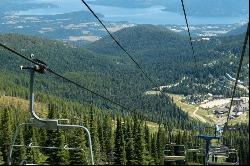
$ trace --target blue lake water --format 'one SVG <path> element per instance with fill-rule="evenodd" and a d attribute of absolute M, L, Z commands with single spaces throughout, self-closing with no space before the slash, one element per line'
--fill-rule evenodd
<path fill-rule="evenodd" d="M 104 15 L 103 20 L 108 21 L 114 22 L 121 21 L 127 21 L 131 23 L 144 24 L 169 24 L 184 25 L 185 23 L 184 17 L 182 14 L 171 12 L 161 11 L 165 8 L 162 6 L 153 6 L 149 8 L 131 8 L 115 7 L 96 5 L 90 5 L 93 10 L 97 13 Z M 32 9 L 25 11 L 20 11 L 16 13 L 19 15 L 52 15 L 66 13 L 74 11 L 79 11 L 83 10 L 87 11 L 87 8 L 82 4 L 80 0 L 35 0 L 38 2 L 47 2 L 58 5 L 58 8 L 48 8 Z M 196 17 L 188 16 L 189 22 L 194 25 L 197 24 L 230 24 L 244 22 L 248 21 L 248 16 L 243 17 Z M 90 1 L 92 0 L 87 0 Z"/>

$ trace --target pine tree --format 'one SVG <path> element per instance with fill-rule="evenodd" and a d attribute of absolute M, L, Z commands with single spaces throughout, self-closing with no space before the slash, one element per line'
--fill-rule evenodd
<path fill-rule="evenodd" d="M 134 148 L 134 144 L 132 128 L 132 122 L 129 120 L 127 120 L 126 125 L 126 132 L 125 136 L 126 144 L 126 153 L 127 161 L 127 165 L 134 165 L 135 159 Z"/>
<path fill-rule="evenodd" d="M 1 124 L 2 122 L 1 130 L 1 134 L 2 146 L 1 151 L 3 155 L 3 160 L 6 165 L 7 163 L 9 149 L 11 142 L 11 138 L 12 134 L 11 133 L 12 129 L 11 124 L 10 113 L 9 113 L 11 109 L 9 108 L 5 108 L 4 107 L 3 112 L 1 119 L 2 119 Z"/>
<path fill-rule="evenodd" d="M 113 152 L 113 146 L 112 146 L 114 143 L 112 124 L 112 120 L 109 116 L 105 116 L 103 122 L 102 127 L 103 125 L 102 129 L 103 141 L 103 154 L 107 154 L 104 156 L 106 157 L 106 161 L 108 161 L 108 163 L 111 163 L 111 156 Z"/>
<path fill-rule="evenodd" d="M 46 146 L 57 147 L 61 148 L 59 149 L 48 149 L 45 151 L 48 156 L 47 161 L 48 163 L 54 165 L 59 164 L 69 164 L 69 153 L 68 151 L 63 149 L 65 145 L 65 136 L 63 132 L 58 130 L 49 130 L 47 133 L 48 136 Z"/>
<path fill-rule="evenodd" d="M 45 146 L 52 146 L 52 147 L 57 145 L 58 140 L 57 139 L 57 131 L 55 130 L 46 130 L 47 134 L 46 133 L 47 137 L 47 138 L 45 142 Z M 49 164 L 55 165 L 58 162 L 56 157 L 57 155 L 57 150 L 51 149 L 45 149 L 44 151 L 47 156 L 48 154 L 48 157 L 46 161 Z M 54 109 L 55 109 L 53 104 L 49 103 L 48 110 L 49 111 L 48 114 L 48 119 L 52 119 L 55 118 L 55 113 Z"/>
<path fill-rule="evenodd" d="M 151 137 L 148 126 L 147 125 L 145 121 L 144 128 L 145 142 L 146 154 L 146 158 L 147 164 L 152 164 L 153 162 L 152 156 L 150 155 L 152 155 L 151 148 Z"/>
<path fill-rule="evenodd" d="M 13 158 L 14 162 L 12 163 L 16 164 L 20 164 L 20 161 L 22 161 L 27 159 L 26 154 L 26 149 L 22 146 L 20 147 L 15 151 L 13 153 Z M 16 144 L 24 145 L 23 132 L 23 131 L 21 128 L 19 135 L 17 139 Z"/>
<path fill-rule="evenodd" d="M 27 151 L 26 155 L 27 161 L 32 161 L 32 163 L 38 164 L 43 162 L 45 161 L 45 157 L 40 151 L 38 148 L 28 148 Z M 32 145 L 37 145 L 39 146 L 37 142 L 38 132 L 37 134 L 37 129 L 33 128 L 31 128 L 31 134 L 29 139 L 29 143 L 32 143 Z"/>
<path fill-rule="evenodd" d="M 57 131 L 53 130 L 48 130 L 47 133 L 47 139 L 45 145 L 49 147 L 52 146 L 50 147 L 56 146 L 58 141 L 57 137 L 58 137 Z M 58 160 L 56 156 L 57 156 L 57 150 L 53 149 L 46 149 L 44 150 L 46 155 L 48 156 L 47 160 L 46 160 L 48 164 L 54 165 L 58 163 Z"/>
<path fill-rule="evenodd" d="M 142 165 L 148 164 L 146 160 L 146 155 L 145 138 L 143 129 L 143 125 L 140 124 L 140 122 L 136 122 L 138 123 L 134 126 L 138 127 L 135 129 L 135 135 L 134 148 L 135 148 L 134 150 L 136 155 L 135 158 L 135 164 Z"/>
<path fill-rule="evenodd" d="M 3 165 L 4 164 L 3 159 L 3 155 L 1 151 L 0 152 L 0 165 Z"/>
<path fill-rule="evenodd" d="M 45 151 L 48 156 L 47 161 L 48 163 L 53 165 L 58 164 L 69 164 L 69 152 L 63 149 L 65 145 L 65 136 L 63 132 L 58 130 L 47 130 L 47 135 L 46 146 L 59 147 L 60 149 L 61 150 L 51 149 L 53 150 L 48 149 Z M 54 104 L 50 104 L 49 107 L 48 119 L 53 119 L 56 117 L 55 108 L 56 108 Z"/>
<path fill-rule="evenodd" d="M 159 127 L 157 135 L 157 147 L 158 153 L 157 151 L 158 157 L 158 164 L 162 164 L 163 160 L 163 150 L 165 146 L 166 142 L 166 139 L 163 128 L 159 125 Z"/>
<path fill-rule="evenodd" d="M 78 151 L 69 151 L 70 157 L 70 164 L 73 165 L 86 165 L 90 163 L 89 160 L 90 160 L 89 155 L 89 151 L 86 146 L 85 134 L 84 136 L 82 128 L 79 132 L 79 130 L 75 130 L 75 131 L 69 133 L 69 137 L 68 135 L 70 141 L 69 143 L 69 147 L 78 148 L 82 149 Z"/>
<path fill-rule="evenodd" d="M 144 128 L 144 134 L 145 132 L 144 136 L 145 134 L 145 139 L 146 149 L 147 151 L 151 151 L 151 145 L 150 134 L 149 129 L 145 121 Z M 151 152 L 150 153 L 151 155 Z"/>
<path fill-rule="evenodd" d="M 58 152 L 57 153 L 56 158 L 57 156 L 57 164 L 60 165 L 68 165 L 69 163 L 69 154 L 68 150 L 62 149 L 64 148 L 66 144 L 65 143 L 65 134 L 61 131 L 57 131 L 58 138 L 58 142 L 57 146 L 60 148 Z"/>
<path fill-rule="evenodd" d="M 154 165 L 155 164 L 159 163 L 158 160 L 159 157 L 157 143 L 157 136 L 158 135 L 154 134 L 152 136 L 151 148 L 152 147 L 151 149 L 152 157 L 154 161 Z"/>
<path fill-rule="evenodd" d="M 99 121 L 100 125 L 98 125 L 98 132 L 100 147 L 100 158 L 101 156 L 100 160 L 104 163 L 108 162 L 107 161 L 107 152 L 105 144 L 104 131 L 105 130 L 103 125 L 104 121 L 103 122 L 103 117 L 102 115 L 98 117 L 98 123 Z"/>
<path fill-rule="evenodd" d="M 117 165 L 125 165 L 126 163 L 126 154 L 125 147 L 124 132 L 123 132 L 124 130 L 122 125 L 121 120 L 119 117 L 117 120 L 117 123 L 115 135 L 115 145 L 114 149 L 115 163 Z"/>

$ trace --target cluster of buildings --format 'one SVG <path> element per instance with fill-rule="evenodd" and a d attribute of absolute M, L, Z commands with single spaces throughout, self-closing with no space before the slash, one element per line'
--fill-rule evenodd
<path fill-rule="evenodd" d="M 209 93 L 205 95 L 197 94 L 191 95 L 187 95 L 186 97 L 182 99 L 182 102 L 185 102 L 189 104 L 202 104 L 213 100 L 225 98 L 224 97 L 223 95 L 214 95 L 210 93 Z"/>
<path fill-rule="evenodd" d="M 248 111 L 249 113 L 249 99 L 247 98 L 234 98 L 232 103 L 232 107 L 231 112 L 229 117 L 231 118 L 229 119 L 233 119 L 243 114 Z M 222 117 L 224 114 L 228 114 L 230 105 L 230 103 L 223 105 L 213 110 L 214 115 L 218 116 L 217 117 L 217 118 Z"/>

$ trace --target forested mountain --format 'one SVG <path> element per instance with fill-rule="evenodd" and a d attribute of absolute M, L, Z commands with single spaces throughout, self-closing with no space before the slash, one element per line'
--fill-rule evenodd
<path fill-rule="evenodd" d="M 145 96 L 144 92 L 153 87 L 150 84 L 133 65 L 129 64 L 128 60 L 122 60 L 121 57 L 103 57 L 100 55 L 92 53 L 82 48 L 78 48 L 58 42 L 45 40 L 38 38 L 29 37 L 12 34 L 1 36 L 0 40 L 24 54 L 29 55 L 32 53 L 38 58 L 46 62 L 49 67 L 54 70 L 97 92 L 114 100 L 133 110 L 135 108 L 145 113 L 152 112 L 146 115 L 157 121 L 160 120 L 161 115 L 153 115 L 156 113 L 161 113 L 162 111 L 167 114 L 168 119 L 174 117 L 183 119 L 183 123 L 185 118 L 188 122 L 187 115 L 171 104 L 170 99 L 163 98 L 160 96 Z M 44 90 L 48 93 L 78 101 L 92 102 L 102 107 L 107 109 L 116 107 L 105 101 L 84 91 L 80 91 L 76 87 L 72 86 L 53 77 L 47 73 L 46 75 L 38 75 L 37 89 Z M 1 59 L 2 71 L 5 73 L 11 73 L 12 80 L 22 86 L 27 87 L 28 79 L 27 73 L 18 70 L 18 65 L 27 65 L 27 63 L 17 58 L 13 58 L 12 54 L 5 50 L 1 49 Z M 163 107 L 158 107 L 159 103 Z M 20 81 L 20 76 L 22 76 L 22 80 Z M 120 110 L 119 106 L 117 109 Z"/>
<path fill-rule="evenodd" d="M 124 29 L 114 34 L 125 48 L 129 51 L 150 76 L 161 85 L 168 85 L 173 84 L 186 77 L 188 78 L 178 86 L 167 90 L 168 91 L 179 94 L 190 94 L 194 91 L 186 85 L 192 85 L 195 78 L 199 81 L 195 82 L 201 85 L 195 88 L 200 93 L 208 93 L 230 95 L 230 86 L 218 88 L 226 75 L 228 73 L 233 76 L 237 68 L 239 55 L 243 38 L 243 35 L 216 38 L 212 38 L 208 41 L 200 40 L 199 38 L 195 39 L 194 44 L 195 52 L 198 64 L 194 64 L 194 59 L 187 38 L 165 29 L 154 26 L 147 25 Z M 46 62 L 49 67 L 66 75 L 87 87 L 107 96 L 122 103 L 127 106 L 134 106 L 131 108 L 141 108 L 141 101 L 147 101 L 149 97 L 143 94 L 148 90 L 154 88 L 150 83 L 140 72 L 127 56 L 119 49 L 109 37 L 105 37 L 89 46 L 89 50 L 60 42 L 44 40 L 40 38 L 29 37 L 21 35 L 11 34 L 1 36 L 0 40 L 27 55 L 34 53 L 36 57 Z M 54 83 L 50 86 L 46 85 L 46 81 L 42 80 L 43 86 L 38 84 L 39 88 L 47 91 L 53 94 L 57 94 L 75 99 L 83 94 L 87 95 L 85 100 L 90 102 L 98 100 L 97 104 L 104 103 L 94 96 L 90 96 L 85 92 L 81 92 L 77 95 L 74 90 L 69 89 L 67 84 L 57 85 L 57 81 L 52 77 Z M 0 50 L 4 55 L 1 62 L 2 69 L 13 71 L 18 71 L 17 66 L 24 63 L 18 59 L 13 59 L 8 51 Z M 246 56 L 242 73 L 241 80 L 247 82 L 248 74 L 247 76 L 248 68 L 247 64 L 249 56 Z M 106 103 L 102 106 L 108 108 L 112 106 Z M 211 88 L 206 88 L 207 85 L 211 85 Z M 55 89 L 59 86 L 59 90 Z"/>
<path fill-rule="evenodd" d="M 229 93 L 228 89 L 218 89 L 219 84 L 218 78 L 223 80 L 227 73 L 234 76 L 238 66 L 239 58 L 238 60 L 244 38 L 244 34 L 234 36 L 216 37 L 212 37 L 204 40 L 203 38 L 194 38 L 193 44 L 194 44 L 195 55 L 197 63 L 195 63 L 188 37 L 179 34 L 156 26 L 148 25 L 138 26 L 124 29 L 114 33 L 114 35 L 118 40 L 134 57 L 146 70 L 153 77 L 160 82 L 161 85 L 165 85 L 172 84 L 177 82 L 185 77 L 190 77 L 173 91 L 183 94 L 194 93 L 186 86 L 192 84 L 193 80 L 197 79 L 199 84 L 203 84 L 205 85 L 195 88 L 200 92 L 222 94 L 228 95 Z M 91 44 L 90 44 L 88 48 L 97 53 L 106 54 L 106 56 L 112 55 L 112 56 L 116 55 L 118 57 L 123 56 L 124 59 L 129 59 L 116 44 L 112 41 L 110 37 L 106 37 Z M 247 66 L 249 58 L 248 53 L 248 47 L 244 62 L 242 75 L 241 79 L 247 84 L 248 76 L 247 74 L 248 70 L 248 66 Z M 210 84 L 213 86 L 209 89 L 205 86 Z"/>
<path fill-rule="evenodd" d="M 179 48 L 188 48 L 189 44 L 185 40 L 189 39 L 188 38 L 162 27 L 151 25 L 137 25 L 137 26 L 129 28 L 125 28 L 121 30 L 114 33 L 114 36 L 119 39 L 119 40 L 125 47 L 127 49 L 130 51 L 140 51 L 144 52 L 152 50 L 156 51 L 168 48 L 172 49 Z M 90 49 L 96 52 L 103 53 L 101 54 L 121 53 L 121 51 L 117 45 L 111 40 L 109 36 L 107 36 L 102 39 L 91 44 L 90 43 L 89 49 Z"/>

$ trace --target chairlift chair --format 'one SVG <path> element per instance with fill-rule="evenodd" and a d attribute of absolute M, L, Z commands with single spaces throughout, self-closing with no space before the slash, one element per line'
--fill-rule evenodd
<path fill-rule="evenodd" d="M 239 158 L 237 150 L 233 149 L 229 149 L 228 147 L 224 146 L 215 147 L 211 147 L 211 141 L 214 140 L 218 140 L 218 142 L 220 142 L 221 136 L 216 135 L 218 134 L 217 133 L 220 135 L 223 133 L 221 126 L 217 125 L 215 125 L 215 129 L 214 136 L 204 135 L 198 135 L 195 137 L 205 140 L 206 144 L 204 151 L 206 151 L 203 153 L 205 157 L 205 165 L 239 165 Z M 193 150 L 195 150 L 194 148 Z"/>
<path fill-rule="evenodd" d="M 165 163 L 170 162 L 175 162 L 181 164 L 181 163 L 185 163 L 186 159 L 186 150 L 184 145 L 178 145 L 174 143 L 170 143 L 170 144 L 165 145 L 165 149 L 163 153 L 164 153 L 164 161 Z"/>
<path fill-rule="evenodd" d="M 196 147 L 198 148 L 188 149 L 187 148 L 187 153 L 194 153 L 198 156 L 205 156 L 205 150 L 206 149 L 202 148 Z"/>
<path fill-rule="evenodd" d="M 209 150 L 208 159 L 207 164 L 210 165 L 239 165 L 239 160 L 238 151 L 235 149 L 230 149 L 229 147 L 225 146 L 220 146 L 218 147 L 211 147 Z M 222 130 L 221 134 L 223 132 Z"/>
<path fill-rule="evenodd" d="M 199 153 L 198 151 L 197 156 L 201 156 L 204 157 L 205 155 L 205 149 L 203 148 L 199 148 Z"/>
<path fill-rule="evenodd" d="M 46 64 L 41 61 L 36 60 L 37 64 L 33 67 L 21 67 L 21 71 L 23 69 L 28 69 L 30 72 L 30 104 L 29 109 L 31 116 L 32 121 L 29 123 L 23 123 L 21 124 L 17 127 L 12 140 L 12 144 L 10 146 L 8 157 L 8 164 L 11 165 L 12 163 L 13 152 L 14 148 L 19 147 L 31 148 L 50 149 L 61 149 L 63 148 L 61 147 L 52 147 L 38 146 L 30 144 L 29 146 L 25 145 L 16 145 L 16 142 L 19 131 L 21 127 L 27 126 L 49 130 L 56 130 L 61 129 L 66 130 L 77 129 L 81 129 L 84 133 L 84 130 L 87 134 L 88 138 L 89 149 L 89 153 L 91 160 L 91 164 L 94 165 L 94 162 L 92 148 L 91 136 L 89 130 L 85 127 L 81 125 L 70 125 L 60 122 L 64 121 L 68 122 L 68 120 L 62 119 L 43 119 L 39 117 L 36 113 L 34 109 L 34 92 L 33 94 L 34 77 L 35 73 L 39 73 L 43 74 L 46 70 Z M 84 149 L 76 148 L 70 148 L 64 145 L 63 149 L 67 150 L 76 151 L 82 150 Z M 24 160 L 20 163 L 28 165 L 26 161 Z"/>
<path fill-rule="evenodd" d="M 239 158 L 238 151 L 235 149 L 229 149 L 229 156 L 227 160 L 227 162 L 236 163 L 233 165 L 239 165 Z"/>
<path fill-rule="evenodd" d="M 239 165 L 239 159 L 237 150 L 233 149 L 229 149 L 228 147 L 219 147 L 217 148 L 211 148 L 211 150 L 209 152 L 208 160 L 207 164 L 210 165 Z"/>
<path fill-rule="evenodd" d="M 197 145 L 195 146 L 194 146 L 191 148 L 187 149 L 187 152 L 190 153 L 198 153 L 202 151 L 200 150 L 204 149 L 200 147 L 202 146 Z"/>
<path fill-rule="evenodd" d="M 200 164 L 204 163 L 204 161 L 203 161 L 205 157 L 205 149 L 200 146 L 196 145 L 198 146 L 195 146 L 192 148 L 187 149 L 187 160 L 186 158 L 187 162 L 188 162 Z"/>

